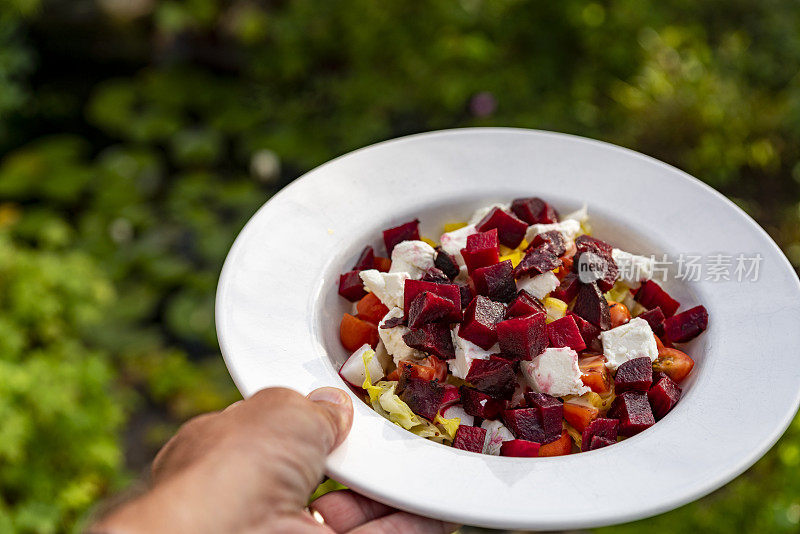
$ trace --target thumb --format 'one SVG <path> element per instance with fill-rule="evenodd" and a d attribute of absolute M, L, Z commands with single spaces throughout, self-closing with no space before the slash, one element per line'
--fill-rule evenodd
<path fill-rule="evenodd" d="M 330 421 L 332 426 L 332 431 L 330 435 L 333 439 L 328 452 L 337 447 L 346 437 L 352 425 L 353 413 L 353 407 L 350 397 L 343 391 L 339 389 L 331 387 L 323 387 L 315 390 L 308 394 L 307 399 L 315 403 L 325 414 Z"/>

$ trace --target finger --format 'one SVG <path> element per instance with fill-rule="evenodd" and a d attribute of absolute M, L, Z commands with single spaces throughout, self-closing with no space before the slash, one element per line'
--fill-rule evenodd
<path fill-rule="evenodd" d="M 195 417 L 183 424 L 179 430 L 158 452 L 152 463 L 151 470 L 151 482 L 156 484 L 173 475 L 189 465 L 202 455 L 207 444 L 206 429 L 217 416 L 216 411 Z"/>
<path fill-rule="evenodd" d="M 351 534 L 450 534 L 455 531 L 459 526 L 457 525 L 419 516 L 405 512 L 397 512 L 366 523 L 350 531 Z"/>
<path fill-rule="evenodd" d="M 346 532 L 372 520 L 394 513 L 396 509 L 377 502 L 348 490 L 329 492 L 310 504 L 311 509 L 320 513 L 327 525 L 337 532 Z"/>

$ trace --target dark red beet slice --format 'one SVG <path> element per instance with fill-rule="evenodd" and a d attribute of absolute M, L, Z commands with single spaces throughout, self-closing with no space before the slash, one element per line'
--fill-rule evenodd
<path fill-rule="evenodd" d="M 613 247 L 609 244 L 603 241 L 585 234 L 576 238 L 575 241 L 576 249 L 578 254 L 589 251 L 593 252 L 604 257 L 611 258 Z"/>
<path fill-rule="evenodd" d="M 460 292 L 461 298 L 461 303 L 463 309 L 471 302 L 475 295 L 473 291 L 469 285 L 464 283 L 459 283 L 458 286 Z"/>
<path fill-rule="evenodd" d="M 614 379 L 615 391 L 618 394 L 625 391 L 636 391 L 647 392 L 652 384 L 652 361 L 647 357 L 641 357 L 632 359 L 620 365 L 617 371 Z"/>
<path fill-rule="evenodd" d="M 467 243 L 466 248 L 462 249 L 461 253 L 470 275 L 477 268 L 488 266 L 499 262 L 499 244 L 497 230 L 493 229 L 486 232 L 476 233 L 467 237 Z"/>
<path fill-rule="evenodd" d="M 567 315 L 573 317 L 587 346 L 594 340 L 597 339 L 601 331 L 598 327 L 587 321 L 581 317 L 569 311 Z"/>
<path fill-rule="evenodd" d="M 588 450 L 594 450 L 618 443 L 616 439 L 610 439 L 597 435 L 593 435 Z"/>
<path fill-rule="evenodd" d="M 636 434 L 655 424 L 655 420 L 649 403 L 647 394 L 634 391 L 626 391 L 616 397 L 608 413 L 608 417 L 616 418 L 620 420 L 619 434 L 625 436 L 631 436 Z"/>
<path fill-rule="evenodd" d="M 558 299 L 564 302 L 569 303 L 575 298 L 579 290 L 580 286 L 579 278 L 577 274 L 573 272 L 570 272 L 562 279 L 558 287 L 552 292 L 550 296 Z"/>
<path fill-rule="evenodd" d="M 535 313 L 546 313 L 543 304 L 526 290 L 523 289 L 518 292 L 516 297 L 511 302 L 508 307 L 506 314 L 506 319 L 516 317 L 529 315 Z"/>
<path fill-rule="evenodd" d="M 441 249 L 441 247 L 436 247 L 436 254 L 434 262 L 435 267 L 440 270 L 451 280 L 458 276 L 460 269 L 454 257 L 450 254 Z"/>
<path fill-rule="evenodd" d="M 504 319 L 505 309 L 503 304 L 494 302 L 479 294 L 467 307 L 464 313 L 464 320 L 459 329 L 459 337 L 468 340 L 486 350 L 497 342 L 497 335 L 496 324 Z"/>
<path fill-rule="evenodd" d="M 577 253 L 574 259 L 573 270 L 579 274 L 579 279 L 584 282 L 595 281 L 602 291 L 609 291 L 613 286 L 619 274 L 618 266 L 611 256 L 604 256 L 592 250 Z"/>
<path fill-rule="evenodd" d="M 596 284 L 581 284 L 572 310 L 574 314 L 579 316 L 603 330 L 607 330 L 611 327 L 610 314 L 608 304 L 602 292 Z"/>
<path fill-rule="evenodd" d="M 548 250 L 531 249 L 517 265 L 514 269 L 514 277 L 519 278 L 530 275 L 533 276 L 550 271 L 560 266 L 562 262 L 557 256 Z"/>
<path fill-rule="evenodd" d="M 444 388 L 435 380 L 431 381 L 410 377 L 405 380 L 405 386 L 400 396 L 401 400 L 407 404 L 414 413 L 427 419 L 433 421 L 442 405 L 442 401 L 444 396 Z"/>
<path fill-rule="evenodd" d="M 666 319 L 664 325 L 664 335 L 672 343 L 686 342 L 693 339 L 703 332 L 707 328 L 708 322 L 708 314 L 706 308 L 701 305 L 672 316 Z"/>
<path fill-rule="evenodd" d="M 403 336 L 403 340 L 409 347 L 429 353 L 445 360 L 455 358 L 455 355 L 451 332 L 448 326 L 442 323 L 430 323 L 424 325 L 419 328 L 410 330 Z"/>
<path fill-rule="evenodd" d="M 470 387 L 462 386 L 461 391 L 461 400 L 463 408 L 467 414 L 484 419 L 494 419 L 499 415 L 503 408 L 503 403 L 487 394 Z"/>
<path fill-rule="evenodd" d="M 667 376 L 664 376 L 655 382 L 648 392 L 647 396 L 655 419 L 660 420 L 676 405 L 680 398 L 681 394 L 681 388 Z"/>
<path fill-rule="evenodd" d="M 537 197 L 531 197 L 529 198 L 521 198 L 513 200 L 511 207 L 511 211 L 520 219 L 528 223 L 529 225 L 538 223 L 547 224 L 558 222 L 558 215 L 555 209 L 546 202 Z"/>
<path fill-rule="evenodd" d="M 434 267 L 427 270 L 423 275 L 421 279 L 422 281 L 431 282 L 439 284 L 451 284 L 451 280 L 439 269 Z"/>
<path fill-rule="evenodd" d="M 442 386 L 444 390 L 442 398 L 441 403 L 440 411 L 449 406 L 460 402 L 461 396 L 459 387 L 449 384 L 443 384 Z"/>
<path fill-rule="evenodd" d="M 586 346 L 577 324 L 573 316 L 568 315 L 552 322 L 547 325 L 547 333 L 549 341 L 551 347 L 568 347 L 578 352 L 585 350 Z"/>
<path fill-rule="evenodd" d="M 596 418 L 587 425 L 582 434 L 582 452 L 589 450 L 593 437 L 598 436 L 610 440 L 616 441 L 620 423 L 617 419 L 605 418 Z"/>
<path fill-rule="evenodd" d="M 458 286 L 454 284 L 442 284 L 410 279 L 405 281 L 404 290 L 404 308 L 407 318 L 411 303 L 420 293 L 427 291 L 449 300 L 455 304 L 452 313 L 443 319 L 444 321 L 451 322 L 456 322 L 461 320 L 462 316 L 461 311 L 460 290 Z"/>
<path fill-rule="evenodd" d="M 478 390 L 498 399 L 511 399 L 517 384 L 516 377 L 513 366 L 511 362 L 502 358 L 495 358 L 491 359 L 477 359 L 473 361 L 465 380 Z"/>
<path fill-rule="evenodd" d="M 360 255 L 353 268 L 353 270 L 359 271 L 360 270 L 367 270 L 375 268 L 374 249 L 370 246 L 366 246 L 362 251 Z"/>
<path fill-rule="evenodd" d="M 503 411 L 503 420 L 508 428 L 516 438 L 541 443 L 545 443 L 547 438 L 536 408 L 518 408 Z"/>
<path fill-rule="evenodd" d="M 558 256 L 562 256 L 566 251 L 566 245 L 563 234 L 556 230 L 554 230 L 536 235 L 529 249 L 537 249 L 550 252 Z"/>
<path fill-rule="evenodd" d="M 487 431 L 483 428 L 463 425 L 460 425 L 457 430 L 453 444 L 454 448 L 477 453 L 482 453 Z"/>
<path fill-rule="evenodd" d="M 492 265 L 475 269 L 471 275 L 474 282 L 477 293 L 486 296 L 492 300 L 498 302 L 508 302 L 514 298 L 517 290 L 513 272 L 512 262 L 507 260 L 502 262 Z"/>
<path fill-rule="evenodd" d="M 480 232 L 485 232 L 493 229 L 497 229 L 500 243 L 512 249 L 518 247 L 524 238 L 528 225 L 527 223 L 511 215 L 500 209 L 495 207 L 476 225 L 476 229 Z"/>
<path fill-rule="evenodd" d="M 660 307 L 663 313 L 667 317 L 672 317 L 680 306 L 679 302 L 673 299 L 654 281 L 648 280 L 642 284 L 635 296 L 635 300 L 648 309 Z"/>
<path fill-rule="evenodd" d="M 411 328 L 418 328 L 425 324 L 443 320 L 447 317 L 453 316 L 456 309 L 460 314 L 460 309 L 457 309 L 455 304 L 452 300 L 439 296 L 434 293 L 425 291 L 417 295 L 412 301 L 407 312 L 408 320 L 408 326 Z"/>
<path fill-rule="evenodd" d="M 359 271 L 354 270 L 340 275 L 339 287 L 338 291 L 341 296 L 352 302 L 356 302 L 365 296 L 366 292 L 363 287 L 363 283 L 359 275 Z"/>
<path fill-rule="evenodd" d="M 547 346 L 546 323 L 546 315 L 538 312 L 527 316 L 516 317 L 499 322 L 496 326 L 496 331 L 501 350 L 507 355 L 519 360 L 531 360 L 544 351 Z"/>
<path fill-rule="evenodd" d="M 648 322 L 651 328 L 655 334 L 661 336 L 663 333 L 665 317 L 660 307 L 656 307 L 638 315 L 638 317 Z"/>
<path fill-rule="evenodd" d="M 554 441 L 561 437 L 563 427 L 562 423 L 563 415 L 563 403 L 556 398 L 543 393 L 531 392 L 525 392 L 525 398 L 529 406 L 537 411 L 541 425 L 545 434 L 545 444 Z"/>
<path fill-rule="evenodd" d="M 390 257 L 394 247 L 401 242 L 411 240 L 420 240 L 419 227 L 419 219 L 415 219 L 408 222 L 392 228 L 387 229 L 383 231 L 383 237 L 387 252 Z"/>
<path fill-rule="evenodd" d="M 539 452 L 540 444 L 535 442 L 518 439 L 506 441 L 501 444 L 500 451 L 501 456 L 514 457 L 537 457 Z"/>

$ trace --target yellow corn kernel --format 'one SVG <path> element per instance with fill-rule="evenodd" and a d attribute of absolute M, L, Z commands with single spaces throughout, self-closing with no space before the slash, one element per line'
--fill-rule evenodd
<path fill-rule="evenodd" d="M 556 298 L 546 297 L 543 302 L 546 313 L 546 323 L 549 323 L 559 319 L 565 316 L 568 308 L 568 304 Z"/>
<path fill-rule="evenodd" d="M 457 230 L 466 226 L 467 226 L 467 222 L 453 222 L 451 223 L 446 223 L 444 226 L 444 232 L 447 233 Z"/>
<path fill-rule="evenodd" d="M 513 250 L 508 254 L 500 257 L 500 261 L 512 260 L 511 261 L 514 268 L 523 260 L 524 255 L 521 251 Z"/>
<path fill-rule="evenodd" d="M 425 242 L 426 243 L 432 247 L 435 248 L 438 246 L 436 242 L 426 237 L 421 237 L 421 241 Z"/>

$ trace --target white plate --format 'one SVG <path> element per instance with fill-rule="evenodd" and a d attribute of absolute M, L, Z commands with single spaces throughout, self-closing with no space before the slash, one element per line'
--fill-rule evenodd
<path fill-rule="evenodd" d="M 720 281 L 670 282 L 666 287 L 686 308 L 701 303 L 710 311 L 710 327 L 686 349 L 698 361 L 677 407 L 654 427 L 615 446 L 565 457 L 528 459 L 495 457 L 460 451 L 419 438 L 381 418 L 355 396 L 356 415 L 350 438 L 328 459 L 328 474 L 361 493 L 404 510 L 452 521 L 489 527 L 549 530 L 589 527 L 629 521 L 664 512 L 705 495 L 742 473 L 770 448 L 787 427 L 800 402 L 797 357 L 800 335 L 800 284 L 790 264 L 767 234 L 737 207 L 715 191 L 677 169 L 637 153 L 608 144 L 566 135 L 515 129 L 462 129 L 411 136 L 358 150 L 315 169 L 282 190 L 257 212 L 235 241 L 225 263 L 218 288 L 216 314 L 218 336 L 225 361 L 241 393 L 247 396 L 264 387 L 282 385 L 306 393 L 320 386 L 345 387 L 336 371 L 346 355 L 338 340 L 339 318 L 351 306 L 337 295 L 338 273 L 348 270 L 366 242 L 382 249 L 380 230 L 416 217 L 421 218 L 423 235 L 438 238 L 443 222 L 465 220 L 476 207 L 521 196 L 541 196 L 565 213 L 588 201 L 595 235 L 633 252 L 678 254 L 762 255 L 757 282 Z"/>

